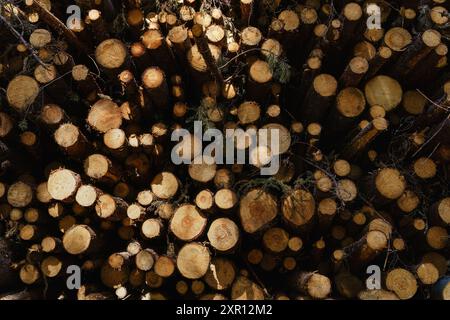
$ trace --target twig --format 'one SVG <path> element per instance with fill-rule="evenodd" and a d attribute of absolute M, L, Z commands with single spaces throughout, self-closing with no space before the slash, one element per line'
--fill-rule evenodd
<path fill-rule="evenodd" d="M 413 157 L 414 157 L 429 143 L 437 136 L 444 127 L 446 123 L 446 119 L 447 121 L 450 117 L 450 113 L 443 122 L 442 120 L 442 122 L 439 129 L 423 144 L 422 145 L 412 156 Z"/>
<path fill-rule="evenodd" d="M 440 105 L 433 101 L 424 94 L 420 89 L 416 89 L 416 91 L 420 94 L 427 100 L 431 103 L 438 108 L 443 110 L 445 111 L 449 111 L 449 108 L 446 108 Z"/>

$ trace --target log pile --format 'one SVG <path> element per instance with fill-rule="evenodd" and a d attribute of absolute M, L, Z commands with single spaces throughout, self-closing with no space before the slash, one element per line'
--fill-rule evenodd
<path fill-rule="evenodd" d="M 0 0 L 0 299 L 69 299 L 92 300 L 115 299 L 387 299 L 450 299 L 450 275 L 448 270 L 450 218 L 450 81 L 447 57 L 450 32 L 449 0 L 406 1 L 234 0 L 100 1 Z M 203 129 L 256 129 L 276 129 L 279 134 L 276 144 L 280 167 L 271 177 L 259 173 L 265 161 L 221 164 L 199 153 L 193 129 L 199 120 Z M 81 286 L 74 290 L 67 286 L 70 265 L 81 269 Z M 191 131 L 188 150 L 170 138 L 179 128 Z M 379 287 L 369 288 L 366 284 L 368 266 L 379 266 Z M 232 146 L 232 150 L 249 150 L 250 142 L 244 139 Z M 80 7 L 81 18 L 66 15 L 70 4 Z M 194 163 L 173 163 L 173 153 Z M 375 4 L 380 15 L 367 9 Z M 264 151 L 259 147 L 254 150 L 259 157 Z M 373 28 L 369 21 L 381 23 Z"/>

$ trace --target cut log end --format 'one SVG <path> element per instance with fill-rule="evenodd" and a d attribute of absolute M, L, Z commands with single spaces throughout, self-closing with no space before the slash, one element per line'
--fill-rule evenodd
<path fill-rule="evenodd" d="M 412 41 L 412 37 L 410 33 L 405 29 L 400 27 L 394 27 L 387 31 L 384 37 L 384 41 L 387 46 L 391 49 L 396 52 L 400 52 L 404 50 Z"/>
<path fill-rule="evenodd" d="M 272 72 L 268 63 L 264 61 L 260 60 L 256 60 L 258 61 L 253 62 L 250 68 L 249 74 L 250 74 L 251 79 L 258 83 L 263 84 L 268 82 L 271 81 L 272 77 Z"/>
<path fill-rule="evenodd" d="M 127 50 L 125 46 L 122 41 L 115 39 L 107 39 L 98 45 L 95 52 L 95 56 L 96 60 L 99 64 L 101 66 L 107 69 L 116 69 L 122 66 L 125 62 L 127 55 Z"/>
<path fill-rule="evenodd" d="M 20 75 L 15 77 L 8 85 L 6 94 L 8 102 L 13 108 L 20 112 L 26 111 L 29 106 L 33 103 L 39 94 L 40 89 L 37 81 L 29 76 L 24 76 Z"/>
<path fill-rule="evenodd" d="M 334 96 L 336 93 L 337 87 L 337 83 L 336 79 L 332 76 L 327 74 L 322 74 L 314 78 L 313 85 L 314 89 L 319 95 L 323 97 L 327 97 Z"/>
<path fill-rule="evenodd" d="M 91 245 L 92 240 L 94 239 L 95 235 L 94 231 L 86 225 L 75 225 L 64 233 L 63 240 L 63 244 L 64 248 L 69 254 L 76 255 L 81 254 L 87 251 Z"/>
<path fill-rule="evenodd" d="M 203 233 L 206 226 L 207 220 L 193 205 L 183 205 L 175 211 L 170 223 L 169 227 L 176 237 L 184 241 L 191 241 L 196 239 Z"/>
<path fill-rule="evenodd" d="M 142 234 L 148 239 L 153 239 L 161 235 L 162 229 L 162 224 L 159 220 L 155 219 L 148 219 L 142 224 L 141 228 Z"/>
<path fill-rule="evenodd" d="M 413 165 L 414 168 L 414 172 L 419 178 L 424 179 L 428 179 L 432 178 L 436 175 L 437 171 L 437 168 L 435 162 L 431 159 L 422 157 L 416 160 Z"/>
<path fill-rule="evenodd" d="M 262 228 L 272 221 L 276 217 L 277 211 L 277 203 L 274 196 L 262 190 L 255 189 L 243 196 L 240 202 L 240 206 L 239 213 L 243 230 L 249 233 L 254 233 Z"/>
<path fill-rule="evenodd" d="M 413 274 L 406 270 L 401 268 L 397 268 L 392 270 L 388 272 L 386 279 L 386 288 L 394 292 L 399 298 L 403 300 L 412 298 L 416 294 L 417 290 L 417 282 Z"/>
<path fill-rule="evenodd" d="M 81 183 L 81 179 L 79 175 L 71 170 L 65 169 L 57 169 L 50 174 L 47 184 L 48 190 L 53 199 L 62 201 L 67 200 L 74 196 L 79 187 Z"/>
<path fill-rule="evenodd" d="M 155 196 L 161 199 L 169 199 L 175 196 L 178 190 L 179 186 L 178 179 L 172 173 L 168 172 L 163 172 L 156 175 L 153 179 L 151 183 L 151 190 Z"/>
<path fill-rule="evenodd" d="M 122 123 L 122 115 L 121 111 L 119 107 L 116 103 L 111 100 L 107 99 L 100 99 L 92 106 L 89 112 L 87 120 L 88 124 L 98 131 L 104 133 L 111 129 L 119 128 Z"/>
<path fill-rule="evenodd" d="M 289 236 L 287 232 L 284 230 L 280 228 L 271 228 L 266 231 L 263 236 L 262 240 L 265 247 L 270 251 L 274 253 L 278 253 L 283 252 L 287 248 L 289 240 Z"/>
<path fill-rule="evenodd" d="M 380 170 L 376 176 L 375 181 L 375 185 L 378 192 L 382 195 L 388 199 L 394 200 L 400 197 L 404 192 L 406 187 L 406 183 L 404 178 L 398 170 L 393 168 L 385 168 Z"/>
<path fill-rule="evenodd" d="M 211 260 L 210 253 L 208 249 L 202 245 L 198 243 L 190 243 L 183 246 L 180 250 L 177 257 L 177 267 L 181 274 L 185 277 L 189 279 L 198 279 L 205 275 L 208 270 Z"/>
<path fill-rule="evenodd" d="M 23 182 L 19 181 L 11 185 L 8 190 L 7 195 L 7 199 L 8 203 L 14 207 L 19 208 L 23 208 L 29 205 L 33 198 L 33 191 L 31 187 L 27 184 Z"/>
<path fill-rule="evenodd" d="M 429 246 L 435 250 L 439 250 L 443 249 L 447 246 L 448 240 L 448 233 L 446 229 L 438 226 L 432 226 L 428 231 L 426 235 L 426 239 Z"/>
<path fill-rule="evenodd" d="M 227 218 L 219 218 L 212 222 L 207 233 L 208 240 L 210 241 L 212 247 L 219 251 L 225 252 L 233 249 L 236 245 L 239 239 L 239 229 L 235 223 L 231 220 Z"/>
<path fill-rule="evenodd" d="M 437 268 L 431 263 L 423 263 L 419 264 L 416 270 L 417 275 L 421 283 L 425 285 L 431 285 L 437 282 L 439 278 L 439 272 Z"/>
<path fill-rule="evenodd" d="M 214 196 L 214 201 L 216 205 L 219 209 L 225 210 L 229 210 L 233 208 L 237 205 L 238 201 L 238 198 L 236 194 L 233 190 L 224 188 L 217 191 L 215 195 Z"/>
<path fill-rule="evenodd" d="M 400 103 L 402 99 L 403 93 L 402 88 L 398 82 L 394 79 L 390 77 L 382 75 L 378 75 L 370 80 L 365 87 L 365 94 L 368 102 L 370 106 L 378 105 L 383 106 L 387 112 L 397 107 Z"/>
<path fill-rule="evenodd" d="M 364 110 L 366 103 L 363 93 L 359 89 L 351 87 L 348 87 L 340 91 L 336 99 L 337 109 L 341 115 L 347 118 L 354 118 L 359 116 Z"/>

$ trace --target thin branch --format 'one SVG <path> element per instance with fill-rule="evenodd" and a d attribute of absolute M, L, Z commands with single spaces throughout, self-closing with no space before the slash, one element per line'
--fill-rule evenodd
<path fill-rule="evenodd" d="M 442 120 L 442 122 L 439 129 L 423 144 L 422 145 L 412 156 L 413 157 L 414 157 L 426 146 L 440 133 L 445 126 L 446 124 L 446 119 L 447 121 L 450 117 L 450 113 L 443 122 Z"/>

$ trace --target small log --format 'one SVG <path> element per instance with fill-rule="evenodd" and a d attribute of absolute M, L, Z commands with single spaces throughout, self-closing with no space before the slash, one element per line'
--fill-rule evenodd
<path fill-rule="evenodd" d="M 439 277 L 439 272 L 437 268 L 431 263 L 421 263 L 416 266 L 415 267 L 415 273 L 420 282 L 424 285 L 432 285 L 438 281 Z"/>
<path fill-rule="evenodd" d="M 209 26 L 208 26 L 205 33 L 205 37 L 207 38 L 208 42 L 217 46 L 221 48 L 226 46 L 226 35 L 225 31 L 223 27 L 219 25 L 214 24 Z"/>
<path fill-rule="evenodd" d="M 387 46 L 380 46 L 375 56 L 372 60 L 369 61 L 369 69 L 366 74 L 366 78 L 369 79 L 376 75 L 382 67 L 387 63 L 392 56 L 392 50 Z"/>
<path fill-rule="evenodd" d="M 150 67 L 143 72 L 142 77 L 142 81 L 147 93 L 148 93 L 153 105 L 160 111 L 168 109 L 168 100 L 169 96 L 168 87 L 165 76 L 165 74 L 160 68 L 156 67 Z"/>
<path fill-rule="evenodd" d="M 123 68 L 125 68 L 128 53 L 126 47 L 123 42 L 117 39 L 107 39 L 100 43 L 97 47 L 95 51 L 95 60 L 109 75 L 112 78 L 121 72 Z"/>
<path fill-rule="evenodd" d="M 158 219 L 154 219 L 152 218 L 144 221 L 141 227 L 141 231 L 143 235 L 146 239 L 154 239 L 161 236 L 163 230 L 163 226 L 162 222 Z"/>
<path fill-rule="evenodd" d="M 174 213 L 169 225 L 169 229 L 175 236 L 181 240 L 186 241 L 192 241 L 196 239 L 202 235 L 206 227 L 207 220 L 202 213 L 197 210 L 195 206 L 188 204 L 179 207 Z"/>
<path fill-rule="evenodd" d="M 75 225 L 64 233 L 62 241 L 64 248 L 69 254 L 76 255 L 84 253 L 90 251 L 95 248 L 96 233 L 87 225 Z"/>
<path fill-rule="evenodd" d="M 71 170 L 61 168 L 51 172 L 47 182 L 48 191 L 54 200 L 59 200 L 65 202 L 73 202 L 76 192 L 81 185 L 81 179 L 79 175 Z"/>
<path fill-rule="evenodd" d="M 275 254 L 278 254 L 286 250 L 288 246 L 289 235 L 284 229 L 280 228 L 271 228 L 266 230 L 263 236 L 262 241 L 263 244 L 266 249 Z"/>
<path fill-rule="evenodd" d="M 103 18 L 102 13 L 102 12 L 96 9 L 91 9 L 93 10 L 89 10 L 87 14 L 86 21 L 89 25 L 93 34 L 94 39 L 95 39 L 97 44 L 102 42 L 106 40 L 109 36 L 106 24 Z"/>
<path fill-rule="evenodd" d="M 145 208 L 138 204 L 131 204 L 127 209 L 127 217 L 132 220 L 140 220 L 141 217 L 144 216 L 145 212 Z"/>
<path fill-rule="evenodd" d="M 330 226 L 333 220 L 333 219 L 337 212 L 337 205 L 335 200 L 330 198 L 325 198 L 319 202 L 317 210 L 319 226 L 321 230 L 327 230 Z"/>
<path fill-rule="evenodd" d="M 216 63 L 216 58 L 213 53 L 205 37 L 204 31 L 202 26 L 196 23 L 191 30 L 194 37 L 199 52 L 203 58 L 210 71 L 213 75 L 215 80 L 219 85 L 222 89 L 224 83 L 222 74 Z"/>
<path fill-rule="evenodd" d="M 345 45 L 349 42 L 352 42 L 354 38 L 358 36 L 359 27 L 362 21 L 363 11 L 359 3 L 351 2 L 346 4 L 342 11 L 343 19 L 343 24 L 341 44 Z"/>
<path fill-rule="evenodd" d="M 171 258 L 167 256 L 159 256 L 155 262 L 154 267 L 154 269 L 155 273 L 164 278 L 168 278 L 172 276 L 175 270 L 176 266 L 176 265 L 175 261 Z"/>
<path fill-rule="evenodd" d="M 357 247 L 351 256 L 351 263 L 353 268 L 357 269 L 374 259 L 378 255 L 387 248 L 389 239 L 391 238 L 392 226 L 386 221 L 380 218 L 378 218 L 373 220 L 368 224 L 366 233 L 363 236 Z"/>
<path fill-rule="evenodd" d="M 416 294 L 417 288 L 417 282 L 413 274 L 407 270 L 402 268 L 398 268 L 391 270 L 387 273 L 386 280 L 386 288 L 391 291 L 392 291 L 402 300 L 410 299 Z"/>
<path fill-rule="evenodd" d="M 19 75 L 9 82 L 7 88 L 6 95 L 9 105 L 19 112 L 23 112 L 27 111 L 28 107 L 33 103 L 38 96 L 40 91 L 38 82 L 34 78 L 28 77 L 30 76 Z"/>
<path fill-rule="evenodd" d="M 235 223 L 231 220 L 227 218 L 218 218 L 212 222 L 207 233 L 208 240 L 213 248 L 220 252 L 228 252 L 233 250 L 237 244 L 239 240 L 239 229 Z"/>
<path fill-rule="evenodd" d="M 19 274 L 20 279 L 24 284 L 31 285 L 36 283 L 41 279 L 41 275 L 38 267 L 32 264 L 27 263 L 21 267 Z"/>
<path fill-rule="evenodd" d="M 195 24 L 199 24 L 203 26 L 206 29 L 211 25 L 212 21 L 212 17 L 208 12 L 204 12 L 200 11 L 202 12 L 196 12 L 194 18 L 194 22 Z"/>
<path fill-rule="evenodd" d="M 268 225 L 275 219 L 277 212 L 277 202 L 274 196 L 262 190 L 254 189 L 243 196 L 240 201 L 239 215 L 241 220 L 241 224 L 245 232 L 250 233 L 255 233 Z"/>
<path fill-rule="evenodd" d="M 237 206 L 238 202 L 238 197 L 236 193 L 232 190 L 230 189 L 224 188 L 217 191 L 214 196 L 214 203 L 219 210 L 226 213 L 231 211 Z"/>
<path fill-rule="evenodd" d="M 214 204 L 214 194 L 208 189 L 204 189 L 197 194 L 195 198 L 195 203 L 198 208 L 199 208 L 203 211 L 208 213 L 212 211 Z"/>
<path fill-rule="evenodd" d="M 404 177 L 397 169 L 393 168 L 383 168 L 374 173 L 369 184 L 367 188 L 367 193 L 371 195 L 372 201 L 377 202 L 381 202 L 392 201 L 398 199 L 402 195 L 406 188 L 406 182 Z"/>
<path fill-rule="evenodd" d="M 446 229 L 438 226 L 433 226 L 427 230 L 425 237 L 426 239 L 426 243 L 428 247 L 434 250 L 441 250 L 447 247 L 449 238 L 448 237 L 448 233 Z"/>
<path fill-rule="evenodd" d="M 357 87 L 369 69 L 369 64 L 367 60 L 363 57 L 356 56 L 352 59 L 347 66 L 344 71 L 339 80 L 339 83 L 344 87 Z"/>
<path fill-rule="evenodd" d="M 114 221 L 118 221 L 126 217 L 126 213 L 128 205 L 122 198 L 114 197 L 108 194 L 103 194 L 98 197 L 95 207 L 95 210 L 98 216 L 103 219 L 108 219 Z"/>
<path fill-rule="evenodd" d="M 103 142 L 106 147 L 111 154 L 115 157 L 122 159 L 126 157 L 128 153 L 127 142 L 125 133 L 122 129 L 118 128 L 107 130 L 103 136 Z"/>
<path fill-rule="evenodd" d="M 347 87 L 339 92 L 336 98 L 336 107 L 332 109 L 328 117 L 328 121 L 329 125 L 333 124 L 334 129 L 329 130 L 329 134 L 336 136 L 345 132 L 351 129 L 354 125 L 360 115 L 364 112 L 366 104 L 365 98 L 363 93 L 358 89 L 354 87 Z"/>
<path fill-rule="evenodd" d="M 85 159 L 84 164 L 84 171 L 87 176 L 95 180 L 100 183 L 108 185 L 113 185 L 117 183 L 120 179 L 122 175 L 120 170 L 117 165 L 105 156 L 101 154 L 93 154 Z"/>
<path fill-rule="evenodd" d="M 179 186 L 179 182 L 175 175 L 169 172 L 161 172 L 154 177 L 151 183 L 151 189 L 154 195 L 159 198 L 166 200 L 172 198 L 177 194 Z"/>
<path fill-rule="evenodd" d="M 272 70 L 267 62 L 261 60 L 257 60 L 251 64 L 249 71 L 249 77 L 247 85 L 247 89 L 246 93 L 248 99 L 253 100 L 260 103 L 265 103 L 270 95 L 271 93 Z"/>
<path fill-rule="evenodd" d="M 153 250 L 149 249 L 142 249 L 135 257 L 135 263 L 137 268 L 142 271 L 150 271 L 152 268 L 154 264 L 157 255 L 156 254 Z"/>
<path fill-rule="evenodd" d="M 261 108 L 260 108 L 259 104 L 253 101 L 246 101 L 239 105 L 237 112 L 237 115 L 241 124 L 246 125 L 253 123 L 259 120 L 261 112 Z"/>
<path fill-rule="evenodd" d="M 360 57 L 366 59 L 370 64 L 370 61 L 374 59 L 376 56 L 377 51 L 373 44 L 367 41 L 363 41 L 356 44 L 353 50 L 353 53 L 355 57 Z"/>
<path fill-rule="evenodd" d="M 128 11 L 126 19 L 134 38 L 137 39 L 139 36 L 144 25 L 145 21 L 143 13 L 141 9 L 139 8 L 135 8 Z"/>
<path fill-rule="evenodd" d="M 176 264 L 179 271 L 183 276 L 189 279 L 198 279 L 204 276 L 207 272 L 209 268 L 211 260 L 210 253 L 208 249 L 204 246 L 199 243 L 194 242 L 186 244 L 182 247 L 178 253 Z"/>
<path fill-rule="evenodd" d="M 405 29 L 400 27 L 396 27 L 389 29 L 385 34 L 383 40 L 385 45 L 387 46 L 394 52 L 398 55 L 398 53 L 404 51 L 404 49 L 410 45 L 412 41 L 412 37 L 408 30 Z"/>
<path fill-rule="evenodd" d="M 293 279 L 293 286 L 302 293 L 309 295 L 312 299 L 325 299 L 331 292 L 331 282 L 329 278 L 323 275 L 317 273 L 307 272 L 298 272 Z"/>
<path fill-rule="evenodd" d="M 337 87 L 337 83 L 334 77 L 330 75 L 326 74 L 320 74 L 314 78 L 311 88 L 307 92 L 303 105 L 300 111 L 300 117 L 305 120 L 301 121 L 308 124 L 312 122 L 319 122 L 323 119 L 332 100 L 336 92 Z"/>
<path fill-rule="evenodd" d="M 78 189 L 75 198 L 76 201 L 80 206 L 88 208 L 93 206 L 96 202 L 98 198 L 102 193 L 102 191 L 91 185 L 81 185 Z"/>
<path fill-rule="evenodd" d="M 94 129 L 99 132 L 104 133 L 111 129 L 115 129 L 120 127 L 122 123 L 122 114 L 120 109 L 116 103 L 111 100 L 107 99 L 100 99 L 93 105 L 89 111 L 87 119 L 87 123 Z"/>
<path fill-rule="evenodd" d="M 186 55 L 187 51 L 191 48 L 191 44 L 189 40 L 187 28 L 181 24 L 180 26 L 176 26 L 171 29 L 168 34 L 167 38 L 173 46 L 173 48 L 178 59 L 180 61 L 184 63 L 186 60 Z"/>
<path fill-rule="evenodd" d="M 63 249 L 62 240 L 58 238 L 47 236 L 49 237 L 44 237 L 41 242 L 42 251 L 46 253 L 60 253 Z"/>
<path fill-rule="evenodd" d="M 17 208 L 23 208 L 28 206 L 32 201 L 34 197 L 34 193 L 32 188 L 29 184 L 19 181 L 14 183 L 8 188 L 7 195 L 7 200 L 10 205 Z"/>
<path fill-rule="evenodd" d="M 179 9 L 179 14 L 180 18 L 183 22 L 189 26 L 192 26 L 193 21 L 195 14 L 195 10 L 192 6 L 184 5 Z"/>
<path fill-rule="evenodd" d="M 149 206 L 153 201 L 155 196 L 154 195 L 150 190 L 143 190 L 139 192 L 136 199 L 140 205 L 145 206 Z"/>

